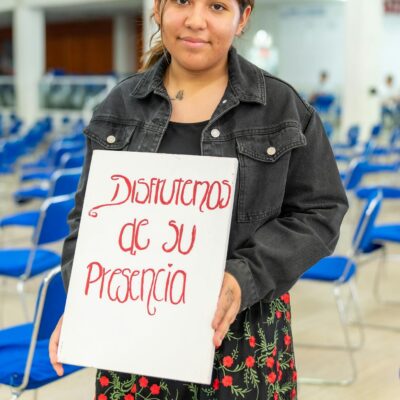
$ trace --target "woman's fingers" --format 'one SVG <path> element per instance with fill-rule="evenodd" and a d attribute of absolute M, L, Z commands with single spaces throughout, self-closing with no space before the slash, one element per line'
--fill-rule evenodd
<path fill-rule="evenodd" d="M 233 323 L 240 308 L 241 294 L 240 286 L 232 275 L 225 273 L 216 312 L 212 324 L 212 326 L 215 331 L 213 339 L 213 342 L 216 347 L 220 346 L 229 329 L 230 325 Z"/>
<path fill-rule="evenodd" d="M 58 362 L 57 354 L 58 350 L 59 341 L 62 324 L 62 318 L 64 317 L 61 317 L 58 323 L 51 336 L 49 343 L 49 351 L 50 361 L 53 367 L 57 374 L 57 375 L 62 376 L 64 372 L 62 364 Z"/>

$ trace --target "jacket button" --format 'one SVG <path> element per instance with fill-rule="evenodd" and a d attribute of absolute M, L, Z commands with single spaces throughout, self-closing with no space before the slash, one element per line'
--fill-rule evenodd
<path fill-rule="evenodd" d="M 211 132 L 211 136 L 214 138 L 218 138 L 220 135 L 220 131 L 217 129 L 212 129 Z"/>
<path fill-rule="evenodd" d="M 266 151 L 266 153 L 270 156 L 272 156 L 276 154 L 276 148 L 274 147 L 268 147 Z"/>
<path fill-rule="evenodd" d="M 107 140 L 107 143 L 111 144 L 115 143 L 116 139 L 115 136 L 111 135 L 109 135 L 106 140 Z"/>

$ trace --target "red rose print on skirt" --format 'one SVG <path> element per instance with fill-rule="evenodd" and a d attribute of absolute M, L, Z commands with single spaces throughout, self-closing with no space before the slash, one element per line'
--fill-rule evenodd
<path fill-rule="evenodd" d="M 233 358 L 230 356 L 225 356 L 223 359 L 223 365 L 228 368 L 230 368 L 233 364 Z"/>
<path fill-rule="evenodd" d="M 254 357 L 250 356 L 248 356 L 245 361 L 246 365 L 248 368 L 252 368 L 254 366 L 255 362 L 255 361 Z"/>
<path fill-rule="evenodd" d="M 145 377 L 141 377 L 139 380 L 139 384 L 142 388 L 146 388 L 148 385 L 148 379 Z"/>
<path fill-rule="evenodd" d="M 108 386 L 109 384 L 109 378 L 105 376 L 101 376 L 99 380 L 101 386 L 104 387 Z"/>
<path fill-rule="evenodd" d="M 160 386 L 156 384 L 154 384 L 150 387 L 150 391 L 152 395 L 158 395 L 160 392 Z"/>
<path fill-rule="evenodd" d="M 227 387 L 232 386 L 233 380 L 233 378 L 232 377 L 227 375 L 228 376 L 224 376 L 224 379 L 223 377 L 222 382 L 223 386 Z"/>
<path fill-rule="evenodd" d="M 249 341 L 249 343 L 250 347 L 254 348 L 256 344 L 256 338 L 254 336 L 250 336 Z"/>

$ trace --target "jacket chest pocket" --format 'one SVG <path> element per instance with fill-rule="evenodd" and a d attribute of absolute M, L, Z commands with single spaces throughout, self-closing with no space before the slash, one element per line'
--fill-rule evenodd
<path fill-rule="evenodd" d="M 274 133 L 260 132 L 246 136 L 241 136 L 236 138 L 239 166 L 238 212 L 237 217 L 238 222 L 247 222 L 265 219 L 280 212 L 284 195 L 290 159 L 291 150 L 306 145 L 306 138 L 298 127 L 286 127 Z"/>
<path fill-rule="evenodd" d="M 92 142 L 93 150 L 101 149 L 102 150 L 126 150 L 126 149 L 133 139 L 136 126 L 134 125 L 126 125 L 109 121 L 98 120 L 100 121 L 92 121 L 84 131 L 86 135 Z"/>

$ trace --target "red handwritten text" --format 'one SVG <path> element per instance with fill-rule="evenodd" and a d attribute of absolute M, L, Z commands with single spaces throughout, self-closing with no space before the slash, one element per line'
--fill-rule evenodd
<path fill-rule="evenodd" d="M 170 248 L 167 248 L 167 241 L 162 246 L 163 251 L 169 253 L 173 251 L 177 248 L 179 253 L 185 255 L 189 254 L 193 248 L 196 238 L 196 225 L 193 225 L 190 243 L 186 251 L 182 249 L 182 244 L 184 229 L 184 224 L 181 224 L 179 229 L 175 220 L 171 220 L 168 225 L 173 228 L 175 238 L 173 243 Z"/>
<path fill-rule="evenodd" d="M 132 223 L 128 223 L 123 226 L 120 232 L 118 243 L 120 248 L 125 252 L 129 252 L 133 255 L 136 255 L 136 249 L 140 250 L 144 250 L 148 248 L 150 244 L 150 239 L 145 240 L 147 244 L 141 245 L 139 240 L 140 232 L 141 227 L 149 224 L 148 219 L 145 219 L 137 221 L 135 217 Z"/>
<path fill-rule="evenodd" d="M 99 215 L 97 211 L 101 208 L 121 205 L 129 202 L 133 204 L 175 205 L 179 205 L 197 207 L 200 211 L 222 209 L 228 206 L 232 193 L 232 184 L 227 180 L 203 181 L 179 178 L 170 180 L 157 178 L 141 178 L 132 180 L 123 175 L 117 174 L 112 174 L 111 179 L 115 184 L 113 193 L 109 202 L 95 206 L 89 212 L 90 216 L 95 218 Z"/>
<path fill-rule="evenodd" d="M 87 275 L 85 287 L 85 296 L 93 295 L 101 299 L 106 299 L 113 302 L 124 303 L 129 301 L 146 303 L 146 307 L 147 313 L 151 316 L 156 314 L 157 309 L 155 303 L 160 302 L 169 303 L 173 305 L 177 305 L 185 302 L 187 274 L 181 269 L 173 270 L 173 264 L 168 264 L 167 268 L 150 268 L 140 269 L 124 268 L 108 269 L 104 267 L 98 262 L 94 261 L 87 266 Z"/>

